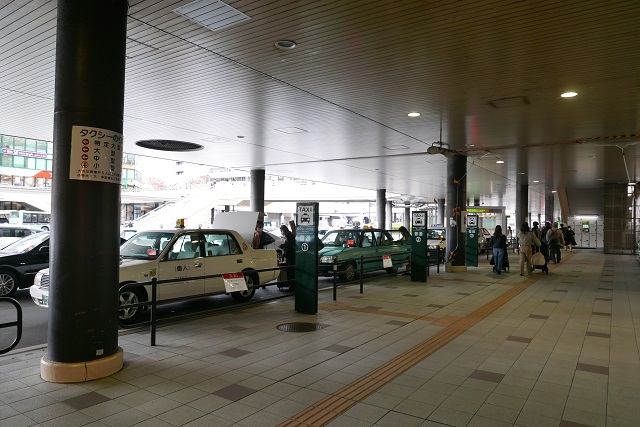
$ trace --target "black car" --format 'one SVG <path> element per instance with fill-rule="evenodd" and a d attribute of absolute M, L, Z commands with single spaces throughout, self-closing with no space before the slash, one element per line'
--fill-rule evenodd
<path fill-rule="evenodd" d="M 33 283 L 35 275 L 38 271 L 49 266 L 49 238 L 50 234 L 46 231 L 28 236 L 0 250 L 0 297 L 6 297 L 11 296 L 20 288 L 29 288 Z"/>

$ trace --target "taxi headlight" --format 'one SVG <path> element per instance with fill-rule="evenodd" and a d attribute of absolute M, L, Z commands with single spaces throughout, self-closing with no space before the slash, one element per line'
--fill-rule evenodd
<path fill-rule="evenodd" d="M 320 262 L 322 263 L 326 263 L 331 264 L 333 263 L 334 259 L 338 259 L 333 256 L 321 256 L 320 258 Z"/>
<path fill-rule="evenodd" d="M 37 285 L 35 286 L 40 287 L 42 278 L 44 274 L 44 273 L 40 271 L 35 275 L 34 280 L 34 285 Z"/>

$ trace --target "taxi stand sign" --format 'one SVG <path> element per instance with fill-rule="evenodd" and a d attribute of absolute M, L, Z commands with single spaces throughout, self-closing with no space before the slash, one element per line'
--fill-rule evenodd
<path fill-rule="evenodd" d="M 222 275 L 225 287 L 226 292 L 229 293 L 243 291 L 248 291 L 247 285 L 242 272 L 237 272 L 233 273 L 227 273 Z"/>
<path fill-rule="evenodd" d="M 318 244 L 319 203 L 297 203 L 296 240 L 295 275 L 295 308 L 296 312 L 308 314 L 316 314 L 318 310 Z"/>
<path fill-rule="evenodd" d="M 478 267 L 478 241 L 479 237 L 478 220 L 478 215 L 466 215 L 466 247 L 465 256 L 466 266 Z"/>
<path fill-rule="evenodd" d="M 422 211 L 412 212 L 412 240 L 411 263 L 411 281 L 417 281 L 426 282 L 427 278 L 428 264 L 428 241 L 426 237 L 426 212 Z"/>

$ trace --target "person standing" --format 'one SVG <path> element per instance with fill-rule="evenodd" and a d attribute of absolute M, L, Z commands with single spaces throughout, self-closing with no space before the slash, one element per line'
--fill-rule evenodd
<path fill-rule="evenodd" d="M 548 232 L 551 228 L 551 223 L 550 221 L 546 221 L 544 226 L 541 231 L 541 238 L 540 238 L 542 245 L 542 249 L 541 249 L 545 257 L 545 259 L 548 263 L 550 254 L 549 251 L 549 246 L 547 240 L 547 234 Z"/>
<path fill-rule="evenodd" d="M 281 225 L 280 230 L 282 235 L 285 239 L 284 243 L 280 245 L 280 248 L 283 249 L 285 262 L 284 265 L 288 266 L 287 270 L 287 280 L 289 281 L 289 285 L 288 290 L 291 291 L 295 290 L 295 269 L 296 247 L 296 242 L 294 234 L 292 233 L 286 225 Z"/>
<path fill-rule="evenodd" d="M 547 233 L 547 242 L 549 246 L 550 255 L 550 259 L 555 263 L 560 263 L 561 259 L 561 249 L 564 245 L 564 237 L 561 230 L 559 230 L 557 222 L 554 222 L 552 227 Z"/>
<path fill-rule="evenodd" d="M 528 275 L 532 275 L 532 264 L 531 260 L 532 254 L 532 245 L 541 246 L 541 241 L 531 232 L 527 223 L 526 222 L 522 224 L 518 237 L 520 246 L 520 275 L 523 276 L 524 274 L 524 268 L 525 262 L 527 265 L 527 269 Z"/>
<path fill-rule="evenodd" d="M 267 246 L 275 241 L 270 235 L 264 232 L 264 222 L 261 220 L 257 220 L 256 229 L 255 227 L 254 236 L 252 241 L 252 245 L 254 249 L 265 249 Z"/>
<path fill-rule="evenodd" d="M 403 226 L 402 226 L 398 229 L 402 236 L 403 237 L 399 240 L 400 244 L 409 245 L 412 243 L 412 237 L 407 228 Z"/>
<path fill-rule="evenodd" d="M 565 251 L 573 252 L 572 251 L 572 245 L 576 245 L 575 238 L 575 234 L 571 227 L 572 226 L 566 226 L 563 231 L 565 243 Z"/>
<path fill-rule="evenodd" d="M 507 240 L 506 236 L 502 233 L 502 229 L 501 225 L 496 225 L 494 233 L 491 238 L 491 245 L 493 248 L 493 253 L 494 263 L 493 270 L 497 272 L 497 274 L 501 274 L 503 266 L 504 258 L 507 245 Z"/>

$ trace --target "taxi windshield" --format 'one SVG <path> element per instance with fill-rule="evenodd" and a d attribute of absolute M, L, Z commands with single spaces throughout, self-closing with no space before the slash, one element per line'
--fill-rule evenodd
<path fill-rule="evenodd" d="M 49 239 L 49 232 L 43 232 L 41 233 L 37 233 L 23 238 L 13 243 L 2 249 L 2 253 L 10 253 L 15 254 L 27 252 Z"/>
<path fill-rule="evenodd" d="M 324 244 L 324 247 L 342 247 L 346 245 L 353 247 L 354 246 L 359 246 L 360 235 L 361 233 L 360 231 L 350 230 L 334 230 L 326 233 L 322 239 L 322 243 Z"/>
<path fill-rule="evenodd" d="M 446 229 L 427 229 L 427 239 L 441 239 L 445 238 L 446 233 Z"/>
<path fill-rule="evenodd" d="M 169 242 L 174 237 L 175 233 L 169 232 L 156 232 L 151 231 L 147 232 L 139 232 L 126 241 L 120 248 L 120 254 L 122 258 L 129 259 L 154 259 L 158 258 Z"/>

